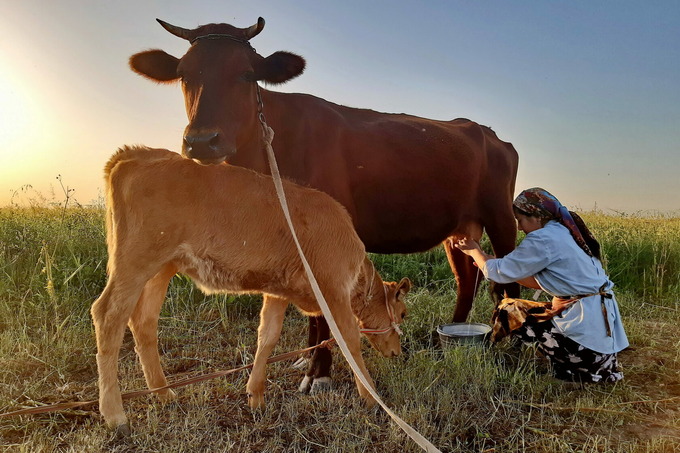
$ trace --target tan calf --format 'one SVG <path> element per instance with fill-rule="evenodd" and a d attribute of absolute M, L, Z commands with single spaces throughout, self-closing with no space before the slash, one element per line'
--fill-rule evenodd
<path fill-rule="evenodd" d="M 108 283 L 91 310 L 97 337 L 100 411 L 109 425 L 126 429 L 127 425 L 117 378 L 118 358 L 126 323 L 132 331 L 148 387 L 157 388 L 167 384 L 160 362 L 157 343 L 158 318 L 170 279 L 178 272 L 189 275 L 204 292 L 258 292 L 264 295 L 254 365 L 247 386 L 250 407 L 257 408 L 264 404 L 265 370 L 266 361 L 279 338 L 287 305 L 293 302 L 305 315 L 319 315 L 321 311 L 312 292 L 277 199 L 271 178 L 242 168 L 226 165 L 202 166 L 167 150 L 125 147 L 114 154 L 105 168 L 107 196 Z M 401 350 L 399 336 L 393 327 L 405 317 L 403 297 L 411 286 L 407 278 L 398 283 L 384 283 L 372 265 L 345 209 L 325 193 L 283 182 L 299 240 L 337 324 L 354 358 L 364 373 L 368 374 L 360 353 L 360 328 L 386 330 L 384 334 L 367 334 L 369 341 L 385 356 L 398 355 Z M 376 403 L 357 378 L 358 391 L 370 407 Z M 172 390 L 159 391 L 161 398 L 173 398 Z"/>

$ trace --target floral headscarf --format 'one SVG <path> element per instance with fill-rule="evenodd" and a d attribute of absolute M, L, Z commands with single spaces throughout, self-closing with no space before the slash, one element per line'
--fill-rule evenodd
<path fill-rule="evenodd" d="M 531 188 L 521 192 L 514 201 L 513 205 L 521 211 L 529 215 L 544 219 L 557 220 L 567 228 L 576 242 L 589 256 L 594 256 L 583 237 L 579 228 L 569 210 L 559 202 L 559 200 L 547 191 L 541 188 Z"/>

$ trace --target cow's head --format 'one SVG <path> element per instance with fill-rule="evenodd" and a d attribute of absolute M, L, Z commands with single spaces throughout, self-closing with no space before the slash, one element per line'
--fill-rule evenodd
<path fill-rule="evenodd" d="M 179 59 L 161 50 L 150 50 L 133 55 L 129 60 L 132 70 L 152 80 L 162 83 L 181 81 L 189 123 L 185 130 L 182 151 L 185 156 L 206 164 L 219 163 L 229 158 L 259 135 L 257 88 L 258 81 L 275 84 L 283 83 L 301 74 L 305 66 L 305 60 L 301 57 L 288 52 L 276 52 L 265 58 L 258 54 L 248 41 L 264 29 L 264 19 L 259 18 L 257 24 L 243 29 L 226 24 L 207 24 L 192 30 L 178 27 L 157 19 L 162 26 L 172 34 L 190 42 L 191 46 L 185 55 Z"/>

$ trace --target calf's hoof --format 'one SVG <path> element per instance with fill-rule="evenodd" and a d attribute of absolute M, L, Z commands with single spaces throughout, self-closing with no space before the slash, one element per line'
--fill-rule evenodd
<path fill-rule="evenodd" d="M 248 404 L 250 408 L 254 410 L 263 409 L 265 405 L 265 401 L 264 396 L 263 394 L 257 395 L 250 393 L 248 393 Z"/>
<path fill-rule="evenodd" d="M 330 377 L 320 377 L 313 380 L 311 387 L 310 394 L 314 394 L 325 393 L 332 391 L 332 381 Z"/>
<path fill-rule="evenodd" d="M 173 401 L 177 399 L 177 395 L 172 389 L 168 389 L 160 392 L 157 392 L 157 396 L 159 400 L 163 403 L 168 403 Z"/>
<path fill-rule="evenodd" d="M 125 440 L 131 437 L 131 429 L 129 423 L 124 423 L 126 424 L 119 425 L 115 427 L 115 431 L 114 438 L 117 440 Z"/>
<path fill-rule="evenodd" d="M 363 402 L 366 408 L 368 409 L 372 409 L 376 406 L 377 402 L 370 394 L 366 396 L 363 396 Z"/>
<path fill-rule="evenodd" d="M 100 409 L 100 412 L 108 428 L 116 431 L 116 433 L 121 432 L 130 431 L 129 423 L 127 418 L 123 412 L 117 412 L 113 414 L 106 412 L 102 413 Z"/>

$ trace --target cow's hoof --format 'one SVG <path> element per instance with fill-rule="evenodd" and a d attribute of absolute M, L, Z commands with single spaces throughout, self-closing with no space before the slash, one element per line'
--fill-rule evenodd
<path fill-rule="evenodd" d="M 313 380 L 311 387 L 310 394 L 314 394 L 330 392 L 332 389 L 332 381 L 330 377 L 321 377 Z"/>
<path fill-rule="evenodd" d="M 300 357 L 297 361 L 292 364 L 292 368 L 297 369 L 303 369 L 307 368 L 309 363 L 310 359 L 306 357 Z"/>
<path fill-rule="evenodd" d="M 298 389 L 300 393 L 309 393 L 312 387 L 313 380 L 313 376 L 309 376 L 305 375 Z"/>
<path fill-rule="evenodd" d="M 124 440 L 129 439 L 132 433 L 131 430 L 130 426 L 128 423 L 124 423 L 126 424 L 119 425 L 115 428 L 115 432 L 114 437 L 117 440 Z"/>

